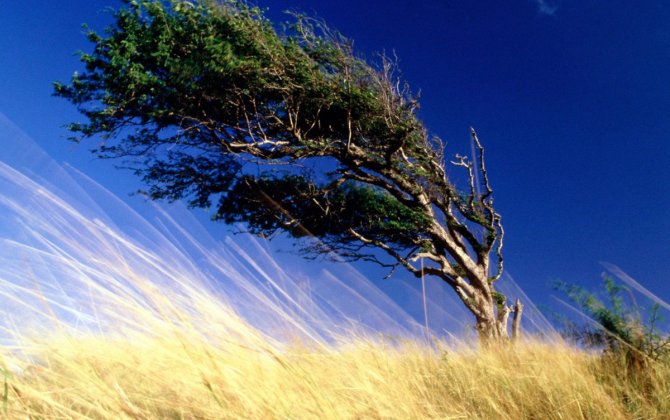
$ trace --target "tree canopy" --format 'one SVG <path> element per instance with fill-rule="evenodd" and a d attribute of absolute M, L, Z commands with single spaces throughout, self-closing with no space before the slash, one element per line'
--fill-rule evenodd
<path fill-rule="evenodd" d="M 115 14 L 115 23 L 102 34 L 88 32 L 94 51 L 80 55 L 85 68 L 67 84 L 55 83 L 55 93 L 78 106 L 86 121 L 68 125 L 77 141 L 101 135 L 103 143 L 96 151 L 100 157 L 128 159 L 148 186 L 147 193 L 153 199 L 186 200 L 194 207 L 214 208 L 213 217 L 228 223 L 243 222 L 254 232 L 267 236 L 282 231 L 296 237 L 319 238 L 304 249 L 317 255 L 335 252 L 350 260 L 371 260 L 388 267 L 403 266 L 416 276 L 435 275 L 450 285 L 475 317 L 481 337 L 498 338 L 507 336 L 507 318 L 512 311 L 520 317 L 521 305 L 510 306 L 493 285 L 503 272 L 501 217 L 495 210 L 481 143 L 472 130 L 478 156 L 445 158 L 441 139 L 431 135 L 417 116 L 419 101 L 396 75 L 394 62 L 382 56 L 372 64 L 354 54 L 351 42 L 319 21 L 295 14 L 286 29 L 279 31 L 263 15 L 262 11 L 241 1 L 128 0 Z M 460 187 L 451 181 L 446 170 L 450 163 L 466 172 L 468 181 Z"/>

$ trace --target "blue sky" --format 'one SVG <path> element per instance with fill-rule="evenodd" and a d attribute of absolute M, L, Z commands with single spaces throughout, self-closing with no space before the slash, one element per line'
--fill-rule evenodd
<path fill-rule="evenodd" d="M 469 151 L 468 128 L 474 125 L 487 149 L 489 171 L 507 234 L 504 251 L 508 270 L 534 300 L 543 301 L 551 291 L 546 284 L 554 278 L 595 287 L 603 270 L 598 261 L 613 262 L 665 300 L 670 299 L 666 279 L 670 277 L 670 84 L 664 79 L 670 72 L 670 4 L 660 1 L 511 0 L 507 1 L 354 1 L 258 0 L 274 21 L 287 19 L 282 12 L 288 8 L 317 15 L 355 41 L 356 50 L 367 57 L 383 50 L 397 53 L 404 78 L 423 95 L 420 114 L 428 127 L 447 142 L 447 152 Z M 5 1 L 0 14 L 0 110 L 58 160 L 71 163 L 122 196 L 138 186 L 130 174 L 112 171 L 112 162 L 97 162 L 87 150 L 93 144 L 77 146 L 65 141 L 64 123 L 81 119 L 71 105 L 51 95 L 53 80 L 66 81 L 79 66 L 75 51 L 91 49 L 79 26 L 84 22 L 99 29 L 111 20 L 104 7 L 119 5 L 111 0 L 71 0 L 67 2 Z"/>

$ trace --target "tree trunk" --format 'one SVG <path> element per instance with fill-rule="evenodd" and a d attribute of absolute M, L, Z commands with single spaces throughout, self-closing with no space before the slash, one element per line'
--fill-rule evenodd
<path fill-rule="evenodd" d="M 478 332 L 480 344 L 487 345 L 507 340 L 507 330 L 506 325 L 508 317 L 503 314 L 505 313 L 497 313 L 494 307 L 494 303 L 490 301 L 481 304 L 482 307 L 480 309 L 484 316 L 476 316 L 476 323 L 475 328 Z"/>
<path fill-rule="evenodd" d="M 515 303 L 514 310 L 514 314 L 512 328 L 512 340 L 516 342 L 519 338 L 521 333 L 521 319 L 523 311 L 523 305 L 518 298 Z"/>
<path fill-rule="evenodd" d="M 517 299 L 514 306 L 496 305 L 492 302 L 488 304 L 483 305 L 482 312 L 487 316 L 476 316 L 476 323 L 475 328 L 478 333 L 480 344 L 487 346 L 502 342 L 513 341 L 517 341 L 520 336 L 521 330 L 521 320 L 523 309 L 521 302 Z M 512 332 L 511 338 L 508 332 L 509 315 L 513 313 Z"/>
<path fill-rule="evenodd" d="M 507 341 L 507 334 L 501 335 L 501 329 L 499 326 L 499 322 L 494 318 L 489 319 L 481 318 L 477 320 L 475 328 L 478 333 L 480 344 L 487 346 L 503 341 Z"/>

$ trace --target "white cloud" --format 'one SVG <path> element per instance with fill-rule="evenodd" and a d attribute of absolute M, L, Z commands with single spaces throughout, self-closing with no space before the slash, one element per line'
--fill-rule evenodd
<path fill-rule="evenodd" d="M 540 14 L 552 16 L 554 15 L 558 8 L 558 4 L 551 0 L 534 0 L 538 8 Z"/>

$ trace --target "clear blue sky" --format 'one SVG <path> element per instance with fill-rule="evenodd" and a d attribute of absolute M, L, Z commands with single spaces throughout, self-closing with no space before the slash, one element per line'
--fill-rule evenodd
<path fill-rule="evenodd" d="M 520 0 L 478 2 L 443 0 L 354 1 L 258 0 L 274 21 L 286 19 L 282 11 L 292 9 L 317 15 L 354 40 L 357 50 L 368 57 L 381 50 L 397 53 L 403 74 L 413 88 L 422 92 L 421 116 L 429 128 L 448 142 L 447 152 L 468 151 L 468 126 L 475 126 L 487 149 L 489 171 L 507 234 L 504 251 L 508 270 L 533 299 L 541 302 L 550 291 L 546 282 L 558 278 L 595 287 L 602 269 L 598 261 L 611 261 L 666 300 L 670 299 L 670 216 L 670 84 L 665 80 L 670 74 L 670 4 L 662 1 Z M 121 195 L 137 187 L 131 176 L 110 170 L 111 163 L 95 161 L 85 145 L 78 147 L 66 142 L 63 124 L 80 118 L 70 104 L 50 96 L 53 80 L 66 81 L 80 66 L 74 52 L 91 49 L 79 26 L 85 22 L 98 29 L 111 20 L 103 10 L 119 3 L 109 0 L 71 0 L 66 2 L 20 1 L 3 2 L 0 19 L 0 109 L 58 160 L 70 162 Z"/>

